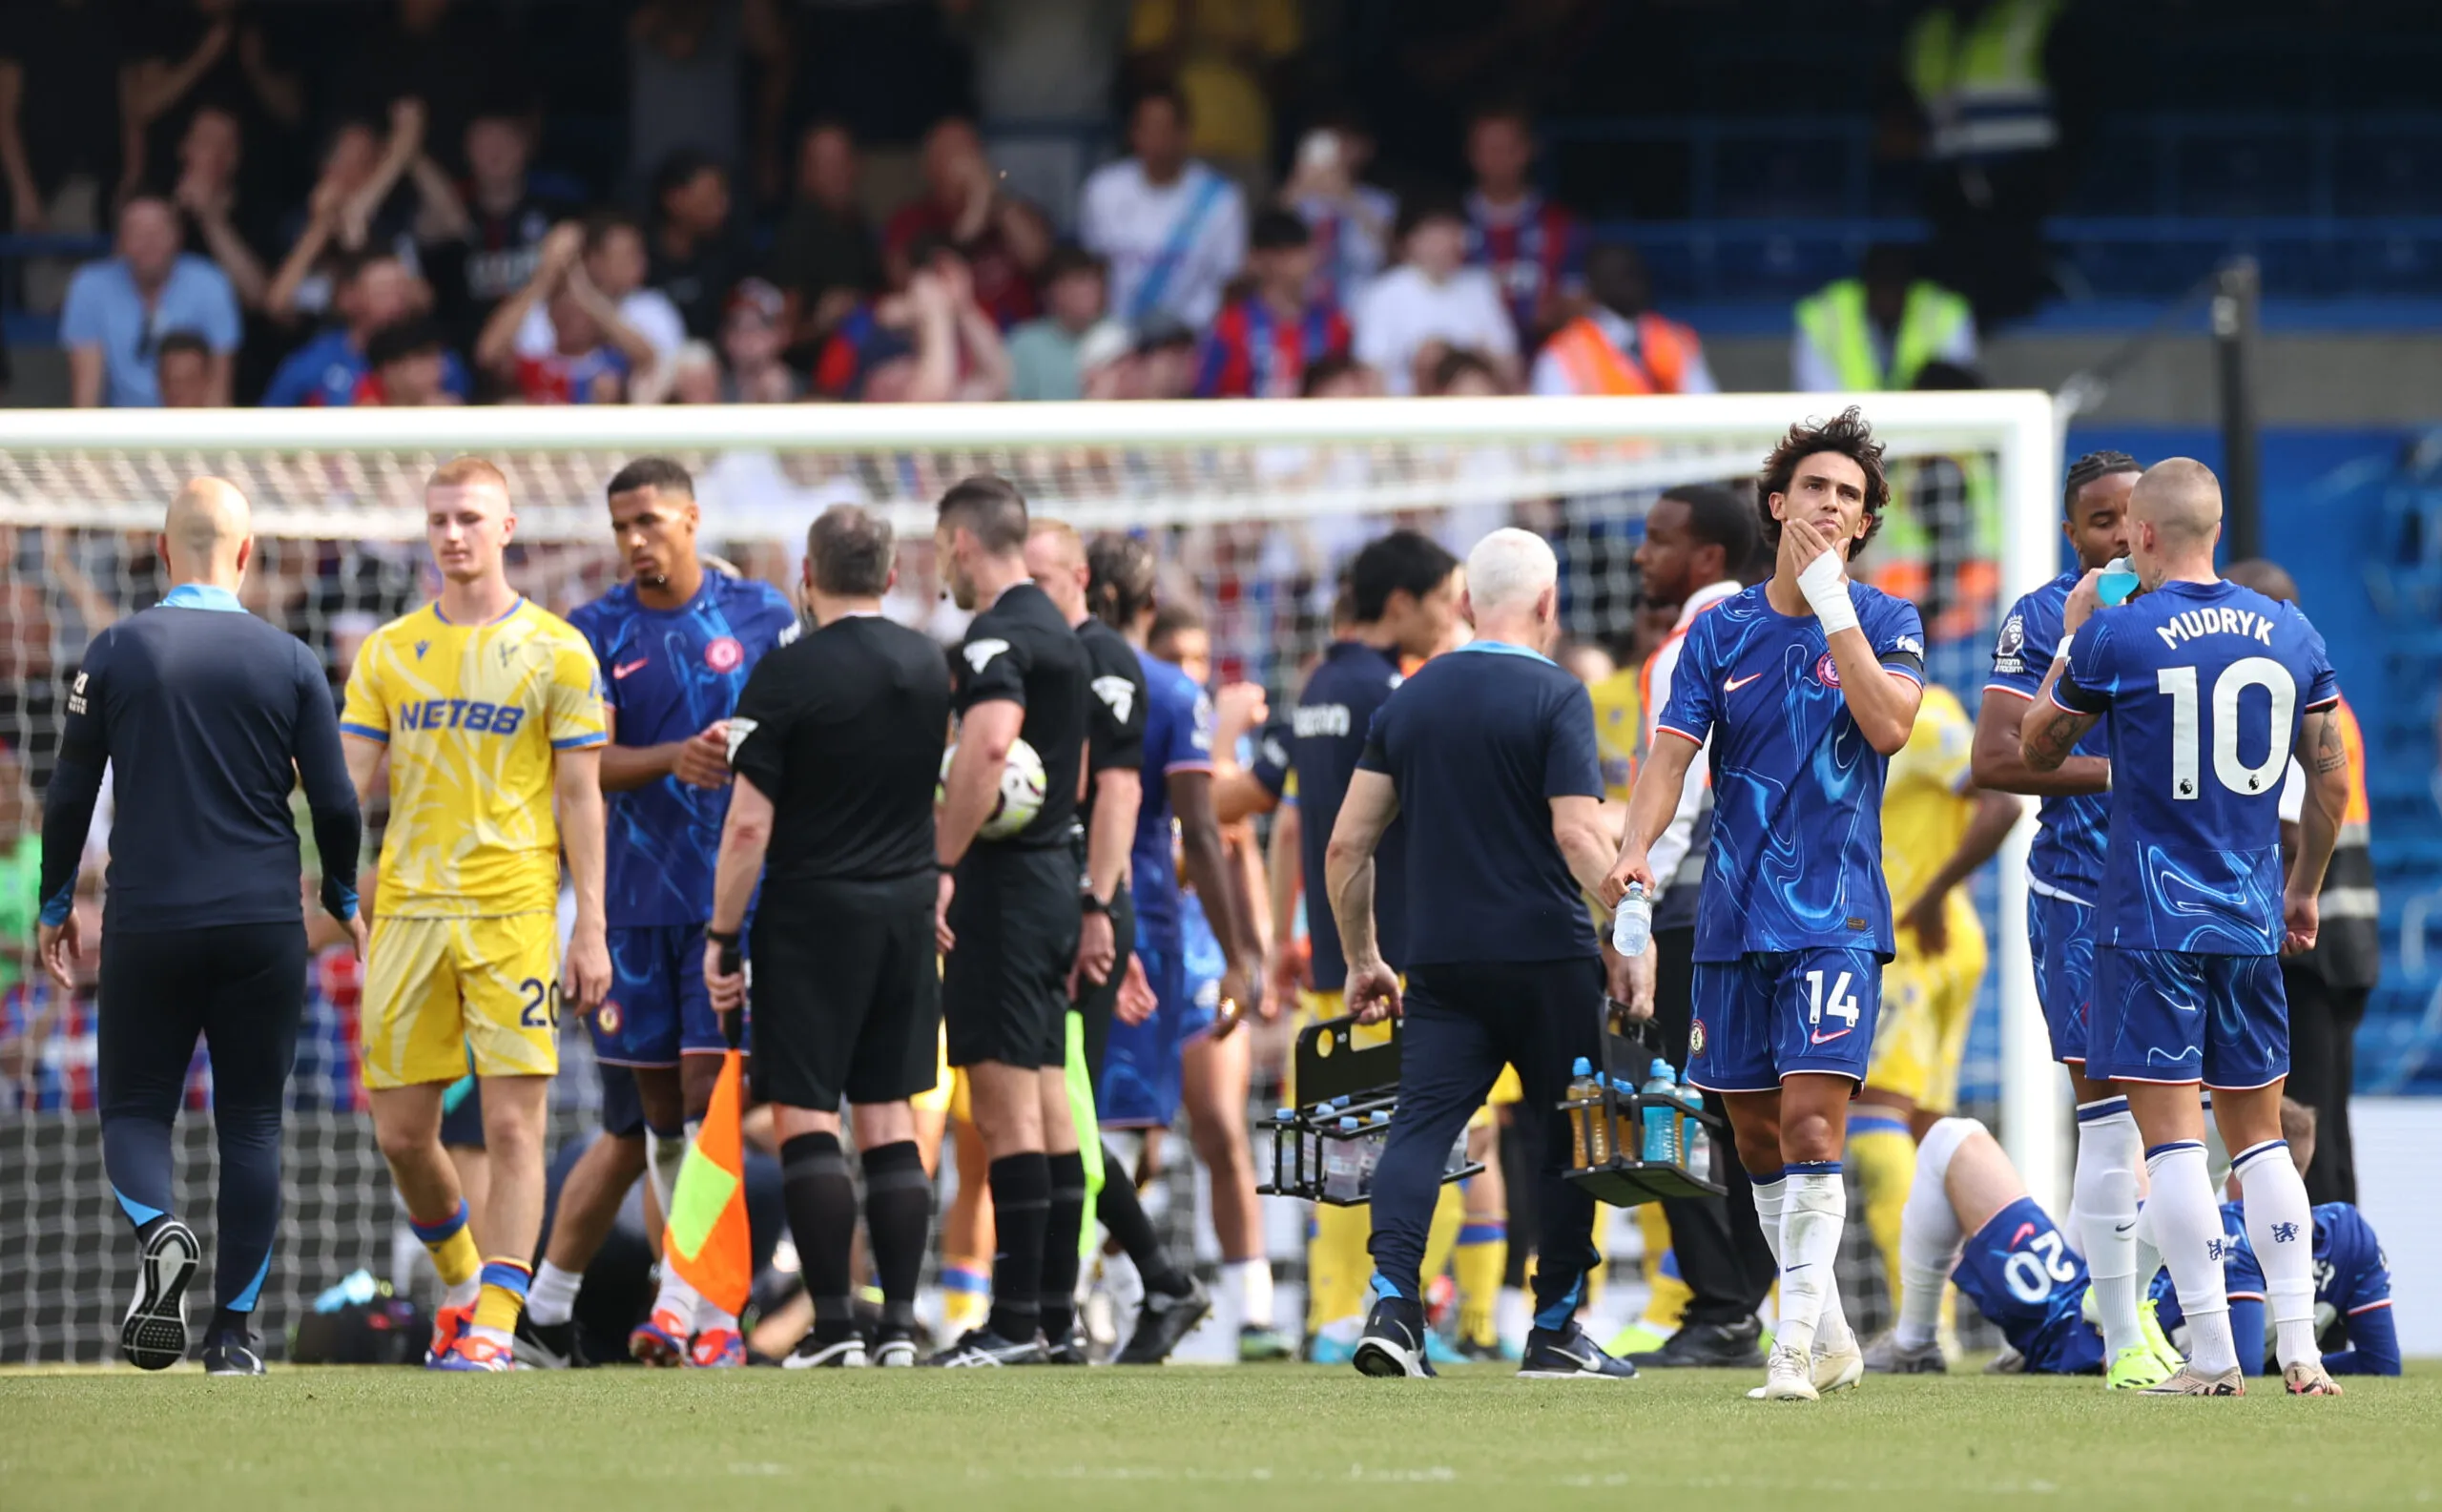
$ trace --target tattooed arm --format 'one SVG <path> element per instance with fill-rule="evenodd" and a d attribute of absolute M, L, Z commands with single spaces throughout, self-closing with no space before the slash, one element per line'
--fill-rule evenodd
<path fill-rule="evenodd" d="M 2021 756 L 2025 765 L 2037 774 L 2058 770 L 2069 758 L 2080 739 L 2096 724 L 2101 715 L 2080 714 L 2064 707 L 2053 694 L 2068 665 L 2066 657 L 2055 659 L 2032 706 L 2027 711 L 2020 728 Z"/>
<path fill-rule="evenodd" d="M 2299 852 L 2288 871 L 2285 892 L 2285 954 L 2311 948 L 2319 925 L 2317 900 L 2349 800 L 2348 758 L 2336 703 L 2305 712 L 2293 754 L 2307 773 L 2306 799 L 2301 816 Z"/>

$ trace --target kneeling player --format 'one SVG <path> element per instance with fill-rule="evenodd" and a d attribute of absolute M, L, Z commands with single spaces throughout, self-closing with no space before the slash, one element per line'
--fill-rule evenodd
<path fill-rule="evenodd" d="M 1899 1243 L 1898 1316 L 1894 1330 L 1867 1349 L 1868 1369 L 1895 1374 L 1937 1372 L 1947 1368 L 1935 1338 L 1944 1281 L 1953 1281 L 2000 1329 L 2027 1373 L 2099 1375 L 2106 1364 L 2101 1336 L 2085 1315 L 2090 1278 L 2084 1260 L 2048 1212 L 2032 1197 L 2005 1151 L 1977 1120 L 1951 1116 L 1934 1124 L 1917 1147 L 1914 1178 L 1904 1207 Z M 2151 1305 L 2143 1310 L 2143 1326 L 2166 1375 L 2182 1362 L 2154 1324 Z"/>

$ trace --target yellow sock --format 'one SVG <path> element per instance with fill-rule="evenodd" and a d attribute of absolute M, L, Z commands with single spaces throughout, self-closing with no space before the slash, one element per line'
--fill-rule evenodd
<path fill-rule="evenodd" d="M 989 1311 L 991 1277 L 990 1259 L 960 1256 L 944 1258 L 941 1274 L 944 1332 L 954 1338 L 983 1325 Z"/>
<path fill-rule="evenodd" d="M 1508 1247 L 1504 1215 L 1471 1215 L 1460 1229 L 1453 1257 L 1459 1302 L 1459 1335 L 1462 1340 L 1483 1347 L 1499 1343 L 1496 1309 L 1506 1266 Z"/>
<path fill-rule="evenodd" d="M 462 1198 L 452 1215 L 429 1224 L 409 1216 L 409 1226 L 427 1250 L 445 1288 L 455 1288 L 476 1278 L 483 1261 L 468 1225 L 468 1208 Z"/>
<path fill-rule="evenodd" d="M 512 1330 L 525 1304 L 532 1272 L 525 1262 L 513 1259 L 494 1258 L 484 1261 L 481 1268 L 481 1288 L 472 1320 L 475 1327 L 498 1330 L 505 1334 Z"/>
<path fill-rule="evenodd" d="M 1314 1206 L 1308 1248 L 1308 1331 L 1314 1334 L 1329 1324 L 1363 1315 L 1368 1308 L 1367 1290 L 1372 1269 L 1368 1247 L 1370 1235 L 1370 1207 L 1350 1208 L 1319 1203 Z"/>
<path fill-rule="evenodd" d="M 1679 1275 L 1666 1219 L 1659 1203 L 1647 1203 L 1633 1210 L 1641 1230 L 1645 1253 L 1642 1268 L 1649 1292 L 1649 1299 L 1640 1318 L 1641 1325 L 1665 1337 L 1677 1330 L 1693 1292 Z"/>
<path fill-rule="evenodd" d="M 1465 1217 L 1463 1195 L 1456 1183 L 1445 1183 L 1439 1189 L 1430 1226 L 1419 1279 L 1423 1287 L 1430 1288 L 1435 1278 L 1445 1274 L 1451 1262 Z"/>
<path fill-rule="evenodd" d="M 1895 1307 L 1901 1272 L 1899 1248 L 1902 1217 L 1915 1170 L 1915 1144 L 1903 1120 L 1889 1111 L 1861 1108 L 1851 1116 L 1847 1150 L 1858 1180 L 1865 1220 L 1883 1263 L 1887 1286 Z"/>

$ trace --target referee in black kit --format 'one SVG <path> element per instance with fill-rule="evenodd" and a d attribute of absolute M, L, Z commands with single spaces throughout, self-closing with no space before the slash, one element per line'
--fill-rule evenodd
<path fill-rule="evenodd" d="M 306 962 L 299 842 L 289 797 L 302 777 L 322 868 L 321 906 L 351 928 L 361 959 L 366 936 L 354 891 L 362 822 L 323 669 L 302 642 L 244 611 L 236 591 L 254 552 L 248 501 L 226 481 L 192 481 L 170 506 L 157 548 L 174 585 L 160 604 L 96 635 L 74 680 L 44 816 L 39 950 L 47 971 L 66 990 L 83 944 L 73 912 L 78 868 L 107 762 L 114 769 L 116 802 L 99 975 L 98 1074 L 106 1174 L 141 1244 L 140 1277 L 120 1332 L 123 1352 L 139 1368 L 162 1370 L 187 1354 L 184 1292 L 201 1254 L 196 1235 L 174 1215 L 172 1131 L 198 1033 L 209 1048 L 219 1166 L 215 1315 L 202 1352 L 210 1375 L 262 1375 L 250 1322 L 271 1263 L 279 1214 L 281 1114 L 302 1010 Z"/>
<path fill-rule="evenodd" d="M 1531 1378 L 1632 1378 L 1635 1367 L 1606 1356 L 1573 1319 L 1597 1254 L 1591 1237 L 1595 1199 L 1563 1178 L 1571 1148 L 1563 1101 L 1574 1059 L 1597 1054 L 1606 983 L 1625 990 L 1625 969 L 1598 943 L 1584 900 L 1607 870 L 1610 842 L 1598 816 L 1603 791 L 1591 702 L 1583 685 L 1545 655 L 1557 633 L 1557 559 L 1540 536 L 1505 528 L 1481 540 L 1467 559 L 1465 610 L 1478 638 L 1410 675 L 1379 710 L 1327 846 L 1326 882 L 1348 962 L 1347 1002 L 1362 1020 L 1405 1016 L 1398 1105 L 1372 1191 L 1375 1301 L 1353 1362 L 1367 1376 L 1430 1376 L 1419 1271 L 1438 1189 L 1451 1147 L 1507 1063 L 1522 1082 L 1521 1128 L 1541 1135 L 1535 1319 L 1519 1374 Z M 1408 969 L 1406 992 L 1376 944 L 1374 851 L 1385 828 L 1404 815 Z"/>
<path fill-rule="evenodd" d="M 919 1151 L 910 1099 L 936 1085 L 941 1010 L 934 939 L 933 795 L 950 712 L 948 671 L 931 639 L 881 617 L 880 601 L 894 581 L 895 536 L 887 523 L 845 504 L 828 509 L 810 527 L 804 576 L 816 629 L 758 661 L 729 722 L 729 760 L 737 777 L 720 844 L 703 974 L 714 1008 L 734 1014 L 747 1000 L 738 936 L 760 878 L 752 939 L 755 1089 L 774 1107 L 787 1212 L 816 1323 L 784 1366 L 789 1368 L 915 1365 L 915 1298 L 928 1237 L 932 1190 Z M 868 1240 L 884 1310 L 870 1359 L 854 1316 L 850 1264 L 858 1199 L 839 1137 L 842 1100 L 850 1107 L 865 1181 Z"/>
<path fill-rule="evenodd" d="M 957 1368 L 1049 1363 L 1044 1330 L 1068 1342 L 1085 1201 L 1085 1171 L 1066 1086 L 1067 984 L 1081 935 L 1080 865 L 1071 839 L 1084 779 L 1091 673 L 1085 646 L 1047 595 L 1030 579 L 1024 552 L 1029 519 L 1021 493 L 1004 479 L 980 474 L 952 487 L 941 501 L 935 530 L 936 562 L 957 607 L 977 611 L 954 662 L 961 727 L 937 825 L 943 1003 L 949 1062 L 967 1070 L 972 1114 L 987 1151 L 997 1238 L 990 1315 L 933 1361 Z M 996 840 L 978 838 L 995 804 L 1009 749 L 1021 738 L 1037 753 L 1046 778 L 1040 813 L 1014 836 Z"/>

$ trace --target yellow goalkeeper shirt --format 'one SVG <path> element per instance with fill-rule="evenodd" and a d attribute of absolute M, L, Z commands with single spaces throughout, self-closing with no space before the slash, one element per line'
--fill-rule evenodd
<path fill-rule="evenodd" d="M 452 625 L 430 604 L 379 629 L 362 647 L 347 686 L 341 728 L 347 734 L 387 744 L 390 814 L 382 858 L 375 912 L 388 918 L 461 918 L 551 912 L 557 904 L 559 867 L 554 798 L 555 751 L 606 744 L 602 685 L 595 657 L 579 632 L 522 597 L 508 614 L 480 626 Z"/>
<path fill-rule="evenodd" d="M 1956 695 L 1937 684 L 1928 684 L 1908 742 L 1888 763 L 1883 812 L 1883 864 L 1894 914 L 1912 906 L 1965 837 L 1976 808 L 1971 797 L 1974 726 Z M 1981 948 L 1981 930 L 1965 887 L 1954 889 L 1945 907 L 1952 949 L 1956 949 L 1972 938 Z"/>
<path fill-rule="evenodd" d="M 1638 763 L 1643 734 L 1641 665 L 1619 669 L 1610 676 L 1588 686 L 1595 715 L 1599 762 L 1607 800 L 1624 803 L 1627 800 Z"/>

